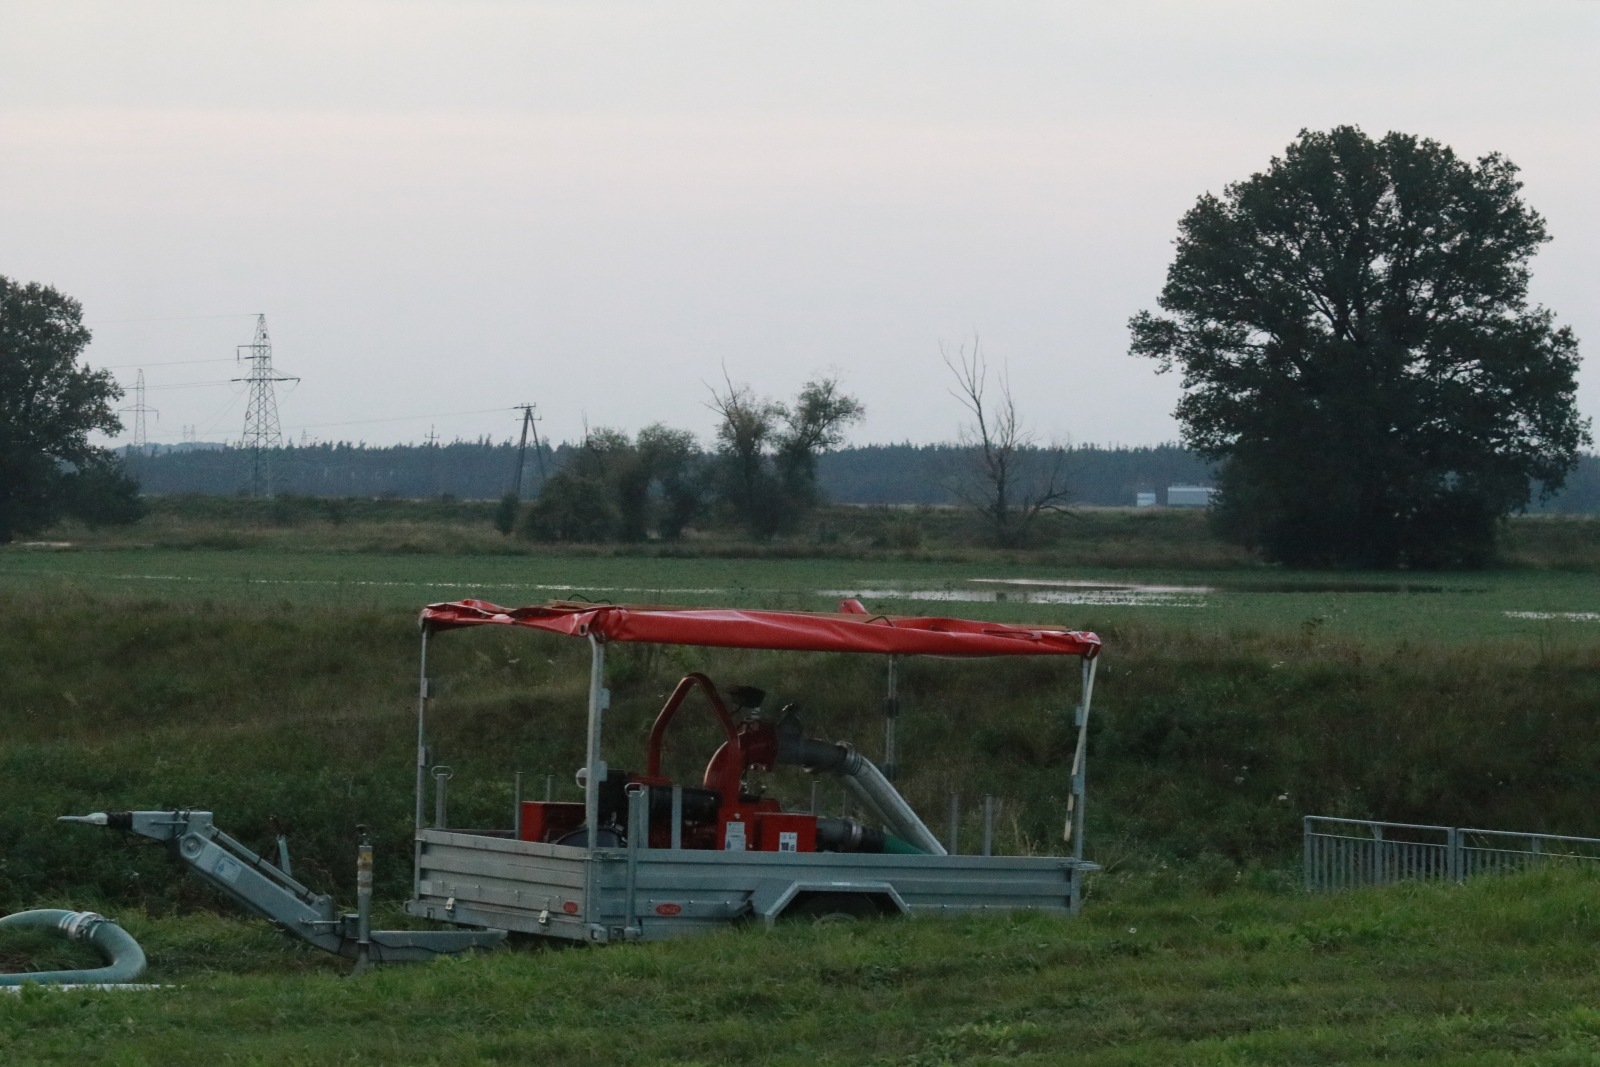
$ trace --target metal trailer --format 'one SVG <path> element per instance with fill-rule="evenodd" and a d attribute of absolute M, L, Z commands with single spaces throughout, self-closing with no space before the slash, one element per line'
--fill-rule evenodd
<path fill-rule="evenodd" d="M 742 825 L 738 842 L 690 848 L 682 838 L 684 787 L 672 784 L 669 806 L 644 783 L 626 786 L 625 823 L 609 834 L 601 820 L 601 787 L 608 774 L 603 741 L 610 694 L 606 684 L 606 646 L 610 639 L 729 647 L 870 650 L 828 639 L 807 643 L 736 628 L 739 619 L 794 624 L 866 614 L 854 601 L 840 605 L 845 615 L 733 612 L 735 626 L 678 639 L 639 623 L 646 615 L 678 610 L 674 624 L 695 615 L 695 609 L 637 609 L 559 604 L 509 611 L 482 602 L 465 601 L 424 611 L 418 705 L 413 897 L 405 906 L 411 915 L 442 922 L 591 943 L 660 939 L 693 934 L 741 920 L 773 921 L 787 913 L 842 915 L 923 913 L 954 914 L 1026 908 L 1072 914 L 1080 908 L 1083 875 L 1099 867 L 1083 858 L 1086 735 L 1099 641 L 1092 635 L 943 620 L 899 620 L 901 628 L 916 623 L 960 624 L 987 636 L 986 651 L 956 650 L 955 655 L 1045 654 L 992 644 L 1007 637 L 1080 639 L 1081 696 L 1073 712 L 1077 737 L 1063 837 L 1071 850 L 1064 856 L 949 855 L 884 777 L 860 754 L 848 753 L 870 790 L 853 777 L 842 780 L 865 806 L 921 845 L 919 854 L 745 850 Z M 522 839 L 516 832 L 455 829 L 445 826 L 445 805 L 436 794 L 436 826 L 423 822 L 430 757 L 427 728 L 429 698 L 428 643 L 436 629 L 479 623 L 521 624 L 587 638 L 591 652 L 581 840 L 564 844 Z M 886 763 L 893 763 L 896 711 L 894 646 L 890 646 L 885 728 Z M 596 615 L 635 611 L 635 629 L 625 634 L 617 623 L 608 635 Z M 897 646 L 942 649 L 950 642 L 930 638 Z M 896 627 L 888 616 L 850 620 Z M 806 758 L 817 758 L 820 742 L 807 742 Z"/>

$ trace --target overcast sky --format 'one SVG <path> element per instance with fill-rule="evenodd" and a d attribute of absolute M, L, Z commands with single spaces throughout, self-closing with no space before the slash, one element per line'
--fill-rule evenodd
<path fill-rule="evenodd" d="M 144 368 L 151 441 L 238 440 L 246 406 L 230 359 L 265 312 L 279 371 L 302 378 L 278 393 L 286 436 L 383 443 L 515 434 L 514 403 L 537 402 L 548 437 L 575 440 L 586 423 L 633 430 L 659 420 L 710 437 L 707 384 L 729 377 L 781 398 L 818 374 L 835 374 L 868 408 L 855 442 L 951 440 L 963 421 L 939 355 L 979 336 L 1042 436 L 1078 443 L 1147 444 L 1176 439 L 1177 380 L 1126 354 L 1128 316 L 1155 304 L 1180 216 L 1199 194 L 1260 170 L 1301 130 L 1354 122 L 1375 137 L 1393 129 L 1436 138 L 1471 158 L 1498 150 L 1522 167 L 1526 195 L 1556 237 L 1535 260 L 1533 294 L 1587 343 L 1579 406 L 1600 413 L 1600 1 L 1034 4 L 1028 3 L 527 2 L 89 3 L 0 0 L 0 275 L 48 283 L 81 300 L 95 337 L 88 358 L 130 386 Z"/>

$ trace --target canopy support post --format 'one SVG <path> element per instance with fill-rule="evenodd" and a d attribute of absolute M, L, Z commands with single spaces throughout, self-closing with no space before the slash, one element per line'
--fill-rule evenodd
<path fill-rule="evenodd" d="M 415 799 L 413 844 L 414 858 L 414 893 L 420 888 L 421 853 L 422 847 L 420 836 L 424 823 L 424 801 L 426 774 L 428 759 L 425 728 L 427 703 L 430 695 L 427 668 L 429 630 L 425 624 L 421 631 L 417 712 L 417 739 L 415 777 Z"/>
<path fill-rule="evenodd" d="M 1074 715 L 1078 733 L 1072 765 L 1066 824 L 1064 828 L 1064 840 L 1072 845 L 1072 857 L 1077 860 L 1083 859 L 1083 828 L 1085 801 L 1086 757 L 1087 727 L 1092 697 L 1097 661 L 1097 657 L 1083 660 L 1081 698 Z"/>
<path fill-rule="evenodd" d="M 595 634 L 589 633 L 589 640 L 592 650 L 585 765 L 585 813 L 586 841 L 589 853 L 588 874 L 585 887 L 585 917 L 592 930 L 598 925 L 598 891 L 599 873 L 596 860 L 599 838 L 599 803 L 601 782 L 607 776 L 607 768 L 601 757 L 601 740 L 603 713 L 609 703 L 609 694 L 604 684 L 605 645 Z"/>

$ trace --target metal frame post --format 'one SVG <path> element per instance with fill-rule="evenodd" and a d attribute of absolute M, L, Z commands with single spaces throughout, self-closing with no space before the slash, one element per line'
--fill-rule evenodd
<path fill-rule="evenodd" d="M 1078 733 L 1069 784 L 1068 812 L 1065 833 L 1072 845 L 1072 858 L 1082 861 L 1084 854 L 1084 837 L 1083 830 L 1086 795 L 1087 726 L 1090 712 L 1098 657 L 1085 660 L 1082 668 L 1081 699 L 1074 712 Z"/>
<path fill-rule="evenodd" d="M 1302 835 L 1303 839 L 1302 860 L 1303 878 L 1305 891 L 1310 892 L 1314 890 L 1313 871 L 1312 816 L 1302 816 Z"/>
<path fill-rule="evenodd" d="M 513 835 L 514 839 L 520 840 L 522 835 L 522 788 L 523 772 L 517 770 L 514 774 L 513 791 Z"/>
<path fill-rule="evenodd" d="M 453 778 L 453 769 L 447 765 L 438 765 L 432 768 L 432 773 L 435 783 L 435 827 L 442 830 L 448 828 L 448 781 Z"/>
<path fill-rule="evenodd" d="M 428 759 L 425 728 L 427 703 L 431 694 L 427 670 L 429 631 L 424 625 L 421 633 L 417 714 L 417 740 L 415 778 L 415 799 L 413 849 L 414 856 L 413 895 L 420 893 L 420 878 L 422 845 L 420 835 L 424 825 L 425 784 Z"/>
<path fill-rule="evenodd" d="M 641 932 L 637 917 L 637 891 L 639 850 L 648 847 L 649 835 L 648 787 L 635 783 L 626 787 L 628 832 L 624 924 L 624 937 L 637 938 Z"/>
<path fill-rule="evenodd" d="M 899 712 L 899 703 L 897 681 L 897 656 L 891 653 L 887 658 L 887 691 L 884 703 L 885 727 L 884 760 L 883 773 L 891 783 L 896 779 L 898 768 L 896 731 Z"/>
<path fill-rule="evenodd" d="M 589 856 L 585 886 L 584 916 L 592 930 L 599 925 L 598 897 L 600 880 L 598 871 L 599 795 L 601 780 L 606 776 L 607 768 L 601 757 L 601 742 L 603 714 L 609 703 L 609 694 L 604 685 L 605 643 L 591 632 L 589 639 L 592 651 L 591 675 L 589 688 L 586 751 L 585 812 L 586 838 Z"/>
<path fill-rule="evenodd" d="M 670 849 L 677 850 L 682 849 L 683 803 L 683 788 L 680 784 L 674 783 L 671 788 L 671 804 Z"/>

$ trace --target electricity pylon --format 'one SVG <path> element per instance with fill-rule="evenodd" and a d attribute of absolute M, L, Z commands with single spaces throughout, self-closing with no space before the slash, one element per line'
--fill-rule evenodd
<path fill-rule="evenodd" d="M 134 416 L 134 423 L 131 448 L 142 454 L 147 450 L 148 444 L 145 416 L 147 412 L 154 412 L 159 419 L 159 412 L 145 404 L 145 380 L 143 370 L 139 368 L 134 389 L 135 397 L 134 404 L 129 407 L 121 408 L 118 412 L 131 412 Z"/>
<path fill-rule="evenodd" d="M 236 346 L 236 360 L 249 360 L 250 368 L 247 377 L 233 380 L 249 383 L 249 394 L 241 447 L 252 451 L 249 493 L 253 496 L 271 495 L 270 450 L 282 448 L 282 439 L 274 388 L 275 383 L 285 381 L 300 381 L 297 377 L 279 375 L 274 372 L 271 360 L 271 345 L 264 314 L 258 314 L 255 333 L 251 344 Z"/>

